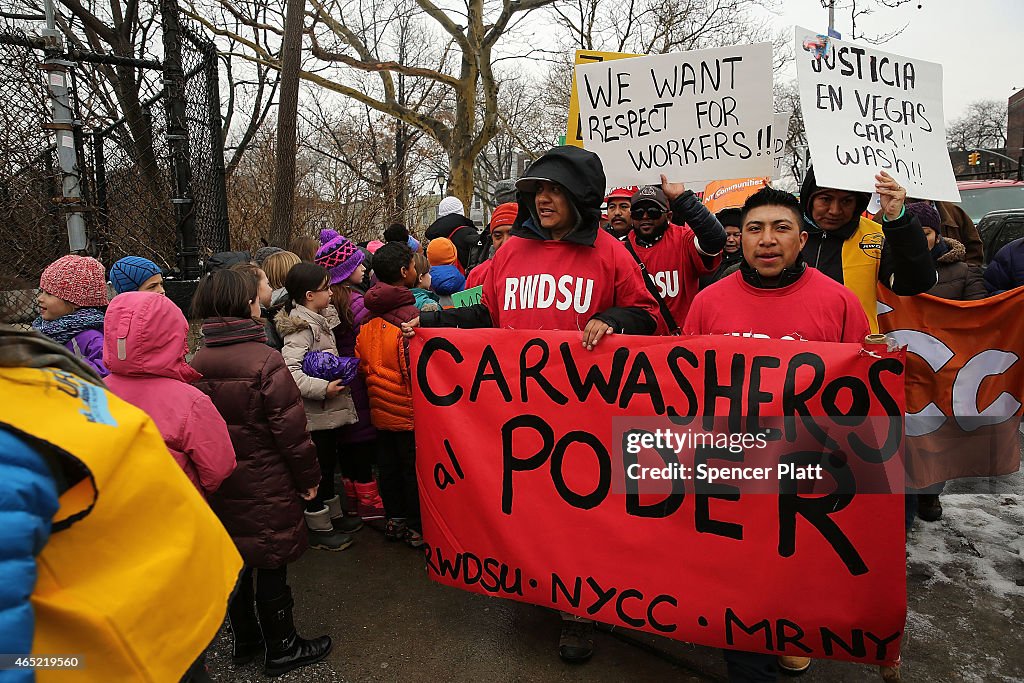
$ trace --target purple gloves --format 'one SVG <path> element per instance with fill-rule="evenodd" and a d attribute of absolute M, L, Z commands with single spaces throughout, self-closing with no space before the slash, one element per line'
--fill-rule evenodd
<path fill-rule="evenodd" d="M 310 351 L 303 357 L 302 370 L 306 375 L 330 381 L 340 380 L 343 386 L 349 386 L 355 378 L 358 370 L 359 360 L 353 357 L 341 357 L 325 351 Z"/>

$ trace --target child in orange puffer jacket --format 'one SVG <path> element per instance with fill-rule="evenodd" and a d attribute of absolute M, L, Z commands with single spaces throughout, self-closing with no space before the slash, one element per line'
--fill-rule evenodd
<path fill-rule="evenodd" d="M 366 379 L 370 399 L 371 419 L 378 432 L 378 480 L 387 518 L 386 537 L 393 541 L 403 541 L 415 549 L 423 545 L 419 512 L 419 503 L 416 479 L 411 380 L 407 341 L 402 336 L 400 325 L 420 316 L 411 287 L 415 286 L 418 276 L 411 249 L 404 243 L 392 242 L 384 245 L 374 254 L 373 267 L 379 282 L 366 292 L 364 302 L 371 315 L 359 330 L 355 351 L 360 360 L 360 368 Z"/>

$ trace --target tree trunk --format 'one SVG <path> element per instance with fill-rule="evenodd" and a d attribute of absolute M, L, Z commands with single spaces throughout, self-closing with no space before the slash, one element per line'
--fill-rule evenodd
<path fill-rule="evenodd" d="M 296 136 L 299 76 L 301 61 L 301 45 L 305 6 L 305 0 L 287 0 L 284 33 L 282 48 L 280 97 L 278 111 L 275 172 L 275 189 L 272 199 L 270 244 L 286 248 L 291 241 L 294 213 L 295 175 L 297 153 Z"/>
<path fill-rule="evenodd" d="M 471 211 L 471 204 L 474 188 L 474 160 L 465 154 L 465 150 L 449 151 L 449 156 L 451 167 L 448 195 L 457 197 L 464 205 L 467 216 Z"/>

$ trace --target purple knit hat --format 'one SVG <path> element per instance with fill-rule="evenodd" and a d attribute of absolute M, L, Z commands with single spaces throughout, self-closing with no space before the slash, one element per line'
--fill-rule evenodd
<path fill-rule="evenodd" d="M 349 278 L 364 260 L 364 253 L 354 243 L 330 229 L 320 231 L 321 248 L 317 251 L 314 262 L 330 271 L 330 285 L 340 284 Z"/>
<path fill-rule="evenodd" d="M 918 203 L 907 204 L 906 207 L 907 212 L 917 217 L 922 227 L 928 227 L 937 232 L 940 232 L 941 219 L 937 210 L 932 206 L 930 202 L 916 202 Z"/>

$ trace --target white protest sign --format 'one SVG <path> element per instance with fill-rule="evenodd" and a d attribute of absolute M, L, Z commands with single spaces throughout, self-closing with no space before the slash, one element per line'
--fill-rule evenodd
<path fill-rule="evenodd" d="M 792 112 L 783 112 L 774 114 L 773 131 L 774 140 L 773 155 L 774 169 L 771 179 L 776 180 L 781 178 L 785 156 L 784 152 L 786 143 L 788 139 L 789 125 Z"/>
<path fill-rule="evenodd" d="M 583 147 L 601 156 L 609 187 L 660 183 L 663 172 L 671 181 L 698 185 L 709 179 L 771 175 L 773 139 L 772 47 L 770 43 L 756 44 L 616 60 L 576 66 L 577 93 L 582 125 Z"/>
<path fill-rule="evenodd" d="M 795 30 L 795 49 L 801 106 L 816 179 L 819 186 L 856 191 L 874 191 L 876 172 L 884 169 L 906 188 L 909 197 L 958 202 L 960 198 L 946 145 L 942 95 L 942 67 L 938 64 L 891 54 L 873 48 L 822 36 L 798 26 Z"/>

